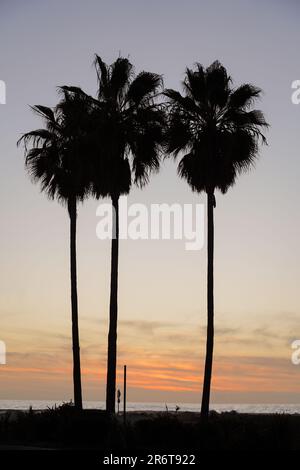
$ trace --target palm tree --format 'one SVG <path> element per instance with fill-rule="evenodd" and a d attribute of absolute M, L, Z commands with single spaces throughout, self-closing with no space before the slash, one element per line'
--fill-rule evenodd
<path fill-rule="evenodd" d="M 193 190 L 198 193 L 205 192 L 207 196 L 207 329 L 206 355 L 201 412 L 203 418 L 208 418 L 213 358 L 214 333 L 214 210 L 216 206 L 215 191 L 220 190 L 224 195 L 235 182 L 238 174 L 252 167 L 258 154 L 259 142 L 267 143 L 262 131 L 268 126 L 262 112 L 252 109 L 253 102 L 260 96 L 261 90 L 253 85 L 245 84 L 237 88 L 231 88 L 231 78 L 224 67 L 217 61 L 205 69 L 201 64 L 197 63 L 194 70 L 187 68 L 185 78 L 183 82 L 184 94 L 170 89 L 166 90 L 164 94 L 168 98 L 169 116 L 167 135 L 167 151 L 175 157 L 180 153 L 185 153 L 178 165 L 178 174 L 186 180 Z"/>
<path fill-rule="evenodd" d="M 132 181 L 141 188 L 148 182 L 151 171 L 157 171 L 159 167 L 160 151 L 164 133 L 164 113 L 156 99 L 162 85 L 162 79 L 160 75 L 147 72 L 142 72 L 135 76 L 132 65 L 127 58 L 120 57 L 111 65 L 106 65 L 97 54 L 94 61 L 98 80 L 98 90 L 96 98 L 89 97 L 93 116 L 93 124 L 90 130 L 90 141 L 94 149 L 92 187 L 95 197 L 111 197 L 113 214 L 111 257 L 110 301 L 107 364 L 106 409 L 111 413 L 115 413 L 117 345 L 118 301 L 118 265 L 119 243 L 119 197 L 129 193 Z M 74 87 L 63 87 L 67 91 L 84 97 L 88 97 L 81 89 Z"/>
<path fill-rule="evenodd" d="M 70 261 L 72 328 L 73 366 L 74 404 L 77 409 L 82 409 L 82 397 L 78 317 L 77 278 L 76 245 L 77 203 L 85 199 L 91 191 L 86 162 L 84 156 L 86 119 L 88 108 L 83 100 L 64 92 L 64 97 L 55 109 L 38 105 L 32 107 L 33 111 L 43 118 L 45 127 L 24 134 L 18 142 L 18 144 L 23 141 L 25 146 L 25 165 L 33 181 L 39 183 L 42 191 L 51 199 L 56 199 L 61 203 L 67 206 L 70 222 Z"/>

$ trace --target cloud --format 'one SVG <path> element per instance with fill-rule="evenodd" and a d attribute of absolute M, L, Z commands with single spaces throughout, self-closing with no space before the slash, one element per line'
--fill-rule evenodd
<path fill-rule="evenodd" d="M 120 321 L 119 327 L 118 366 L 118 383 L 122 383 L 122 366 L 127 363 L 129 389 L 158 393 L 158 391 L 191 396 L 199 397 L 201 393 L 204 361 L 206 328 L 197 323 L 138 320 L 128 318 Z M 275 393 L 300 393 L 299 372 L 296 366 L 290 364 L 289 330 L 293 324 L 295 332 L 297 315 L 289 315 L 286 324 L 279 328 L 278 317 L 270 325 L 263 316 L 260 323 L 241 328 L 227 325 L 225 319 L 216 326 L 215 355 L 212 390 L 220 395 L 228 393 L 238 394 Z M 32 383 L 33 387 L 47 390 L 56 386 L 63 391 L 67 386 L 72 388 L 72 356 L 70 335 L 62 331 L 58 334 L 51 330 L 47 331 L 20 327 L 12 336 L 8 351 L 8 364 L 1 369 L 1 375 L 6 384 L 5 389 L 14 389 L 21 383 Z M 81 327 L 83 384 L 87 394 L 98 390 L 105 390 L 107 350 L 107 336 L 102 327 L 104 320 L 84 319 Z M 94 322 L 99 328 L 87 326 Z"/>

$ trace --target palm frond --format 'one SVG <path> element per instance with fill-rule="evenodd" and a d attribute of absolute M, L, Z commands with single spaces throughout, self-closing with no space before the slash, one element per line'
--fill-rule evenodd
<path fill-rule="evenodd" d="M 105 91 L 110 78 L 109 69 L 107 65 L 105 63 L 101 58 L 101 57 L 96 54 L 95 55 L 94 64 L 96 71 L 98 82 L 98 98 L 100 98 L 101 94 L 105 94 Z"/>
<path fill-rule="evenodd" d="M 40 105 L 33 105 L 35 106 L 31 106 L 31 108 L 35 113 L 39 115 L 43 118 L 51 122 L 55 121 L 55 118 L 54 113 L 52 109 L 48 107 Z"/>
<path fill-rule="evenodd" d="M 231 91 L 230 96 L 228 102 L 228 107 L 235 109 L 244 109 L 249 107 L 253 105 L 254 101 L 260 97 L 262 90 L 254 85 L 248 84 L 244 84 Z"/>
<path fill-rule="evenodd" d="M 140 72 L 137 76 L 131 83 L 128 90 L 127 99 L 132 102 L 136 105 L 140 104 L 145 98 L 148 99 L 154 97 L 162 86 L 163 84 L 162 78 L 160 75 L 148 72 Z"/>
<path fill-rule="evenodd" d="M 183 82 L 183 87 L 189 97 L 194 100 L 200 102 L 204 103 L 207 98 L 206 89 L 206 83 L 204 70 L 202 65 L 197 63 L 196 66 L 196 71 L 188 68 L 186 70 L 186 76 Z"/>
<path fill-rule="evenodd" d="M 115 99 L 118 98 L 122 100 L 127 90 L 133 70 L 133 66 L 132 65 L 127 58 L 120 57 L 111 65 L 111 69 L 109 86 L 112 95 Z"/>
<path fill-rule="evenodd" d="M 53 133 L 51 133 L 48 129 L 44 129 L 42 128 L 23 134 L 21 137 L 17 142 L 17 146 L 18 146 L 23 142 L 26 148 L 31 141 L 33 145 L 34 146 L 38 146 L 42 144 L 44 144 L 53 140 Z"/>

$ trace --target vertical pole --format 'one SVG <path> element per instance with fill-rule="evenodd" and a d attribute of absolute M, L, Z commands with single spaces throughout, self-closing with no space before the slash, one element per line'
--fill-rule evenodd
<path fill-rule="evenodd" d="M 124 426 L 126 423 L 126 398 L 127 376 L 127 367 L 128 366 L 124 365 L 124 382 L 123 399 L 123 406 L 124 406 L 123 410 L 123 414 Z"/>

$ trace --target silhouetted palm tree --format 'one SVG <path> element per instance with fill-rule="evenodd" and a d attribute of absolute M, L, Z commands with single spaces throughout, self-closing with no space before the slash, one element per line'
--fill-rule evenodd
<path fill-rule="evenodd" d="M 78 320 L 77 281 L 76 245 L 77 202 L 84 200 L 90 192 L 90 185 L 88 167 L 84 157 L 86 116 L 88 115 L 88 108 L 83 100 L 64 92 L 64 97 L 55 109 L 38 105 L 32 107 L 33 111 L 44 119 L 45 127 L 24 134 L 18 142 L 23 141 L 25 146 L 25 163 L 28 171 L 34 182 L 39 182 L 42 192 L 45 192 L 50 199 L 56 199 L 67 206 L 70 222 L 70 258 L 72 329 L 73 366 L 74 402 L 76 409 L 82 409 L 82 398 L 79 335 Z"/>
<path fill-rule="evenodd" d="M 213 356 L 214 334 L 214 283 L 213 279 L 214 225 L 215 191 L 219 190 L 224 194 L 234 184 L 239 173 L 251 168 L 258 154 L 259 141 L 266 142 L 261 130 L 268 126 L 261 111 L 251 109 L 255 99 L 260 96 L 261 90 L 253 85 L 245 84 L 234 90 L 231 86 L 231 79 L 226 70 L 217 60 L 205 70 L 201 64 L 196 64 L 195 70 L 187 69 L 183 84 L 184 96 L 176 91 L 169 89 L 165 91 L 169 107 L 169 124 L 167 134 L 167 151 L 176 157 L 180 152 L 184 153 L 178 167 L 179 175 L 187 180 L 193 191 L 207 193 L 207 217 L 208 221 L 207 238 L 208 259 L 207 272 L 207 333 L 206 354 L 201 413 L 204 418 L 208 416 L 210 395 Z"/>
<path fill-rule="evenodd" d="M 90 97 L 90 101 L 93 112 L 93 127 L 90 134 L 90 139 L 94 148 L 92 183 L 94 195 L 98 198 L 108 196 L 112 199 L 113 213 L 113 234 L 111 250 L 111 280 L 107 368 L 106 407 L 108 412 L 115 412 L 117 344 L 118 299 L 118 264 L 119 242 L 119 196 L 129 194 L 132 181 L 141 187 L 147 183 L 151 172 L 159 169 L 160 147 L 163 138 L 164 124 L 164 114 L 156 99 L 162 84 L 161 76 L 153 73 L 142 72 L 135 76 L 132 64 L 125 58 L 120 57 L 110 66 L 104 63 L 100 57 L 96 55 L 95 64 L 98 81 L 98 91 L 96 99 Z M 63 87 L 68 91 L 86 97 L 88 96 L 80 89 L 73 87 Z"/>

